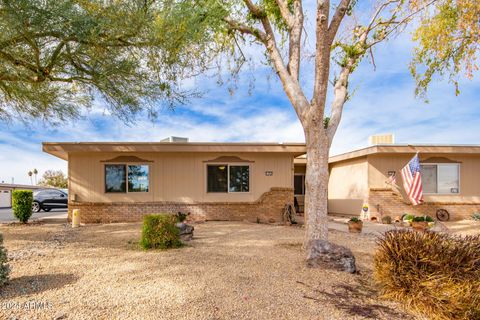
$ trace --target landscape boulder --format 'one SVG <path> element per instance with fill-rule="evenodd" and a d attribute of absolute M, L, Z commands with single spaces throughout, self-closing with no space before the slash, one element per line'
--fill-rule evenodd
<path fill-rule="evenodd" d="M 180 239 L 183 241 L 188 241 L 192 240 L 193 236 L 194 227 L 183 222 L 178 222 L 177 224 L 176 222 L 176 226 L 180 231 Z"/>
<path fill-rule="evenodd" d="M 310 240 L 307 245 L 308 254 L 307 259 L 307 266 L 314 268 L 325 268 L 352 273 L 356 272 L 355 258 L 351 250 L 345 247 L 334 244 L 324 240 L 317 239 L 315 240 Z"/>

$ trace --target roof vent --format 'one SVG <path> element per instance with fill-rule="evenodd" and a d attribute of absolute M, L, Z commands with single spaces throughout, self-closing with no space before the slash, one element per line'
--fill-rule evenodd
<path fill-rule="evenodd" d="M 382 134 L 380 135 L 373 135 L 369 137 L 369 144 L 372 145 L 392 144 L 394 144 L 394 135 L 392 134 Z"/>
<path fill-rule="evenodd" d="M 189 142 L 189 138 L 183 137 L 182 137 L 171 136 L 164 139 L 160 140 L 160 142 Z"/>

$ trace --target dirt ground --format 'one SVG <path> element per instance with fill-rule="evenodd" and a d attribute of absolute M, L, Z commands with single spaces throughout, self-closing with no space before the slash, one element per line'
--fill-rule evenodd
<path fill-rule="evenodd" d="M 303 232 L 302 228 L 234 222 L 210 222 L 195 225 L 195 238 L 188 246 L 176 250 L 143 252 L 138 246 L 141 224 L 122 224 L 88 225 L 75 230 L 63 224 L 3 225 L 0 229 L 4 236 L 12 270 L 10 283 L 0 290 L 1 307 L 0 319 L 414 319 L 395 304 L 379 299 L 372 285 L 371 272 L 375 237 L 370 234 L 354 235 L 331 229 L 330 237 L 333 242 L 350 247 L 355 254 L 360 274 L 353 275 L 340 272 L 306 268 L 301 247 Z"/>

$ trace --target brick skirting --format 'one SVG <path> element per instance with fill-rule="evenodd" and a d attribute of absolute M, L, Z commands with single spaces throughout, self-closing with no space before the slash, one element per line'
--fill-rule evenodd
<path fill-rule="evenodd" d="M 294 193 L 292 188 L 273 188 L 268 192 L 264 193 L 257 201 L 251 202 L 200 202 L 192 203 L 170 202 L 141 202 L 97 203 L 69 202 L 68 219 L 71 220 L 72 209 L 81 209 L 81 223 L 102 223 L 125 222 L 134 222 L 141 221 L 144 215 L 158 213 L 166 213 L 191 212 L 189 219 L 195 221 L 218 220 L 245 221 L 256 222 L 256 221 L 273 223 L 282 221 L 284 205 L 289 204 L 293 204 Z"/>
<path fill-rule="evenodd" d="M 474 212 L 480 212 L 480 203 L 466 202 L 467 203 L 444 202 L 427 202 L 418 206 L 414 206 L 405 200 L 403 198 L 399 193 L 390 188 L 374 188 L 370 189 L 368 202 L 371 208 L 373 213 L 377 212 L 377 205 L 379 205 L 379 210 L 381 215 L 389 215 L 393 217 L 401 215 L 405 213 L 416 215 L 428 215 L 434 218 L 436 217 L 436 211 L 439 209 L 446 209 L 450 214 L 450 220 L 470 219 Z"/>

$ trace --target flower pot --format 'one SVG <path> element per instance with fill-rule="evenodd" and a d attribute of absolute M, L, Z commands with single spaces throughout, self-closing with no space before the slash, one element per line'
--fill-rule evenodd
<path fill-rule="evenodd" d="M 363 222 L 361 221 L 358 222 L 350 221 L 348 223 L 349 232 L 352 233 L 361 233 L 363 226 Z"/>
<path fill-rule="evenodd" d="M 421 231 L 423 232 L 427 229 L 428 225 L 428 222 L 424 221 L 417 222 L 413 221 L 412 221 L 411 225 L 413 229 L 417 231 Z"/>

